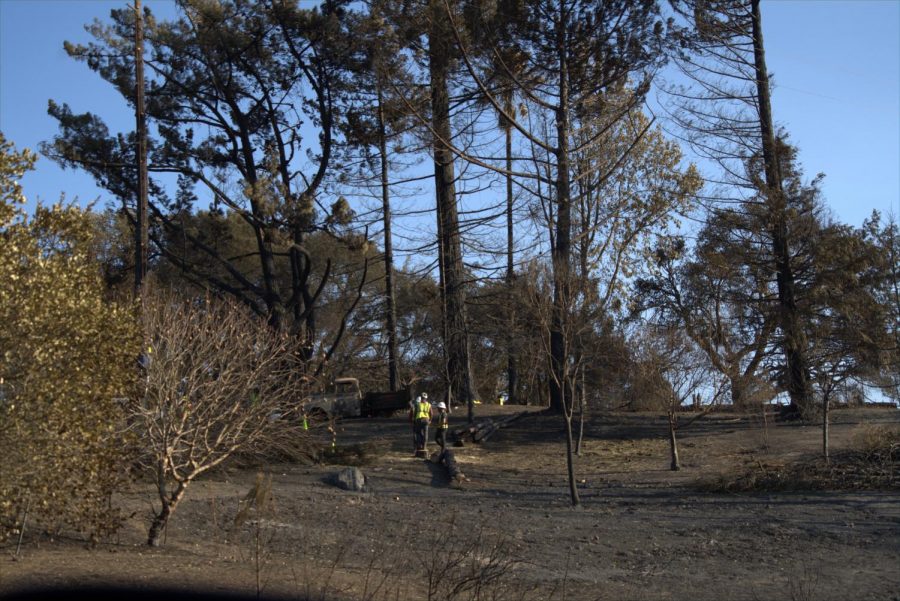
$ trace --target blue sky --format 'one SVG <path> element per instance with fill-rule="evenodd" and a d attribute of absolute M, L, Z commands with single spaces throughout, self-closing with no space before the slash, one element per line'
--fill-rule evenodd
<path fill-rule="evenodd" d="M 774 112 L 776 120 L 787 128 L 793 142 L 801 148 L 801 160 L 808 177 L 823 171 L 825 199 L 839 220 L 857 225 L 875 209 L 900 213 L 900 0 L 771 0 L 762 4 L 768 67 L 775 77 Z M 124 7 L 127 2 L 100 0 L 0 0 L 0 130 L 19 147 L 33 147 L 56 134 L 55 122 L 45 113 L 48 99 L 69 103 L 76 112 L 89 111 L 101 114 L 113 131 L 133 129 L 133 117 L 119 96 L 86 67 L 65 56 L 62 41 L 89 41 L 83 26 L 95 18 L 106 19 L 111 8 Z M 53 203 L 64 192 L 67 198 L 86 202 L 99 198 L 102 204 L 107 197 L 86 174 L 71 170 L 63 171 L 47 159 L 40 158 L 37 170 L 22 180 L 29 198 Z M 158 15 L 173 14 L 173 4 L 169 0 L 143 0 Z"/>

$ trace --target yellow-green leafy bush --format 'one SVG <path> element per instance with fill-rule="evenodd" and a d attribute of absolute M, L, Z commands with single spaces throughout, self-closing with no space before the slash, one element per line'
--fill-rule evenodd
<path fill-rule="evenodd" d="M 140 343 L 139 329 L 132 309 L 105 301 L 103 284 L 91 251 L 94 231 L 86 211 L 72 206 L 38 207 L 30 217 L 22 209 L 24 198 L 18 179 L 34 164 L 35 156 L 26 150 L 19 153 L 0 133 L 0 458 L 0 539 L 18 529 L 27 512 L 29 525 L 57 529 L 64 526 L 97 535 L 116 527 L 115 511 L 109 499 L 126 466 L 122 398 L 132 392 Z"/>

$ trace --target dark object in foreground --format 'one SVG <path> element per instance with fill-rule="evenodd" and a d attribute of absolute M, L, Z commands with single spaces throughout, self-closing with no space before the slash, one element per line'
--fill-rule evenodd
<path fill-rule="evenodd" d="M 441 465 L 446 468 L 447 472 L 452 484 L 457 487 L 461 487 L 466 478 L 460 469 L 453 452 L 447 448 L 443 448 L 440 452 L 436 452 L 431 455 L 430 461 L 435 464 Z"/>

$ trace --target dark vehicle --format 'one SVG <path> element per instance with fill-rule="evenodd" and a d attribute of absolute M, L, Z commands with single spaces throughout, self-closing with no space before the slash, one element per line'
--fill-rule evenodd
<path fill-rule="evenodd" d="M 302 407 L 304 413 L 309 416 L 318 416 L 327 418 L 338 417 L 369 417 L 381 415 L 387 416 L 399 411 L 408 409 L 411 398 L 411 392 L 408 388 L 394 392 L 368 392 L 363 396 L 357 378 L 339 378 L 334 380 L 328 391 L 311 396 L 303 402 Z"/>

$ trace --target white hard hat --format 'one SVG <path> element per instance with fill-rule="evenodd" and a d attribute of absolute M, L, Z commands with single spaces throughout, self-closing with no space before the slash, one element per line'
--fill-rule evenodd
<path fill-rule="evenodd" d="M 421 395 L 421 398 L 424 399 L 428 399 L 428 395 L 427 392 L 423 392 Z"/>
<path fill-rule="evenodd" d="M 446 409 L 446 405 L 444 402 L 440 402 L 436 405 L 438 409 Z"/>

